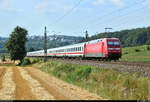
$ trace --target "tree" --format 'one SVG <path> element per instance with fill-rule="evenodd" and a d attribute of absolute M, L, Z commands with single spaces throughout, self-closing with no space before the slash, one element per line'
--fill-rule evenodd
<path fill-rule="evenodd" d="M 2 62 L 7 61 L 5 59 L 5 55 L 2 55 L 2 59 L 1 57 Z"/>
<path fill-rule="evenodd" d="M 26 55 L 26 51 L 25 44 L 27 40 L 27 36 L 28 32 L 27 30 L 18 26 L 15 28 L 14 29 L 14 30 L 11 34 L 9 38 L 9 39 L 5 45 L 5 46 L 8 51 L 10 55 L 11 60 L 15 60 L 13 61 L 17 60 L 20 60 L 20 64 L 21 64 L 23 60 Z"/>

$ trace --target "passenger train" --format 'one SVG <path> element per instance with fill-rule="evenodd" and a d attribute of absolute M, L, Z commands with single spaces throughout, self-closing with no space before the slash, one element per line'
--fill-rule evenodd
<path fill-rule="evenodd" d="M 52 57 L 66 57 L 73 58 L 78 57 L 90 59 L 111 60 L 119 60 L 117 59 L 121 58 L 122 54 L 121 42 L 120 41 L 118 38 L 101 38 L 103 39 L 98 39 L 90 41 L 77 44 L 70 45 L 56 48 L 52 48 L 47 50 L 47 56 Z M 28 52 L 27 55 L 29 57 L 43 57 L 44 55 L 44 50 L 42 50 L 38 51 Z"/>

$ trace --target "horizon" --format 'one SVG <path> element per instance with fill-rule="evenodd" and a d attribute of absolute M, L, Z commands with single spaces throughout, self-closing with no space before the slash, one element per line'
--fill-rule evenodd
<path fill-rule="evenodd" d="M 128 29 L 123 29 L 118 31 L 108 32 L 106 33 L 111 33 L 120 32 L 124 30 L 130 30 L 142 28 L 146 28 L 150 27 L 150 26 L 146 26 L 148 27 L 141 27 Z M 65 36 L 78 37 L 85 37 L 85 34 L 84 36 L 76 35 L 78 36 L 72 35 L 63 35 L 65 34 L 61 35 L 54 34 L 52 35 L 46 35 L 49 36 L 55 36 L 53 35 L 61 36 Z M 28 35 L 29 37 L 34 36 L 40 36 L 44 37 L 44 32 L 43 35 Z M 7 36 L 0 36 L 0 37 L 5 38 L 11 37 L 9 36 L 11 35 Z M 98 34 L 102 34 L 107 32 L 100 32 L 102 33 L 96 33 Z M 88 37 L 90 37 L 94 35 L 97 35 L 95 34 L 92 35 Z"/>

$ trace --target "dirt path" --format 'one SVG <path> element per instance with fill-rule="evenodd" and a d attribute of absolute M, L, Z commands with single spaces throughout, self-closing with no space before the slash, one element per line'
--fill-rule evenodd
<path fill-rule="evenodd" d="M 35 68 L 25 68 L 13 66 L 4 66 L 0 67 L 0 100 L 99 100 L 103 99 L 95 94 L 89 93 L 89 92 L 78 87 L 67 83 L 54 77 L 43 72 Z"/>

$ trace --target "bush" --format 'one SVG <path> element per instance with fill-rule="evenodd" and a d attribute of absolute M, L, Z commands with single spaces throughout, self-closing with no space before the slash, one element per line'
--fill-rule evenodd
<path fill-rule="evenodd" d="M 6 62 L 4 54 L 1 59 L 3 63 L 5 60 Z"/>
<path fill-rule="evenodd" d="M 31 61 L 27 58 L 25 58 L 22 63 L 21 65 L 27 65 L 31 64 Z"/>
<path fill-rule="evenodd" d="M 140 50 L 139 49 L 135 49 L 135 52 L 140 52 Z"/>
<path fill-rule="evenodd" d="M 149 50 L 150 50 L 150 46 L 147 46 L 146 49 Z"/>
<path fill-rule="evenodd" d="M 31 63 L 34 64 L 39 62 L 43 60 L 41 59 L 33 59 Z"/>
<path fill-rule="evenodd" d="M 81 66 L 83 67 L 77 67 L 79 68 L 75 71 L 77 72 L 74 72 L 74 73 L 70 75 L 69 73 L 68 75 L 68 80 L 66 81 L 75 81 L 73 80 L 80 81 L 87 80 L 92 71 L 93 70 L 89 67 L 85 67 Z"/>
<path fill-rule="evenodd" d="M 128 52 L 126 52 L 123 54 L 128 54 Z"/>

